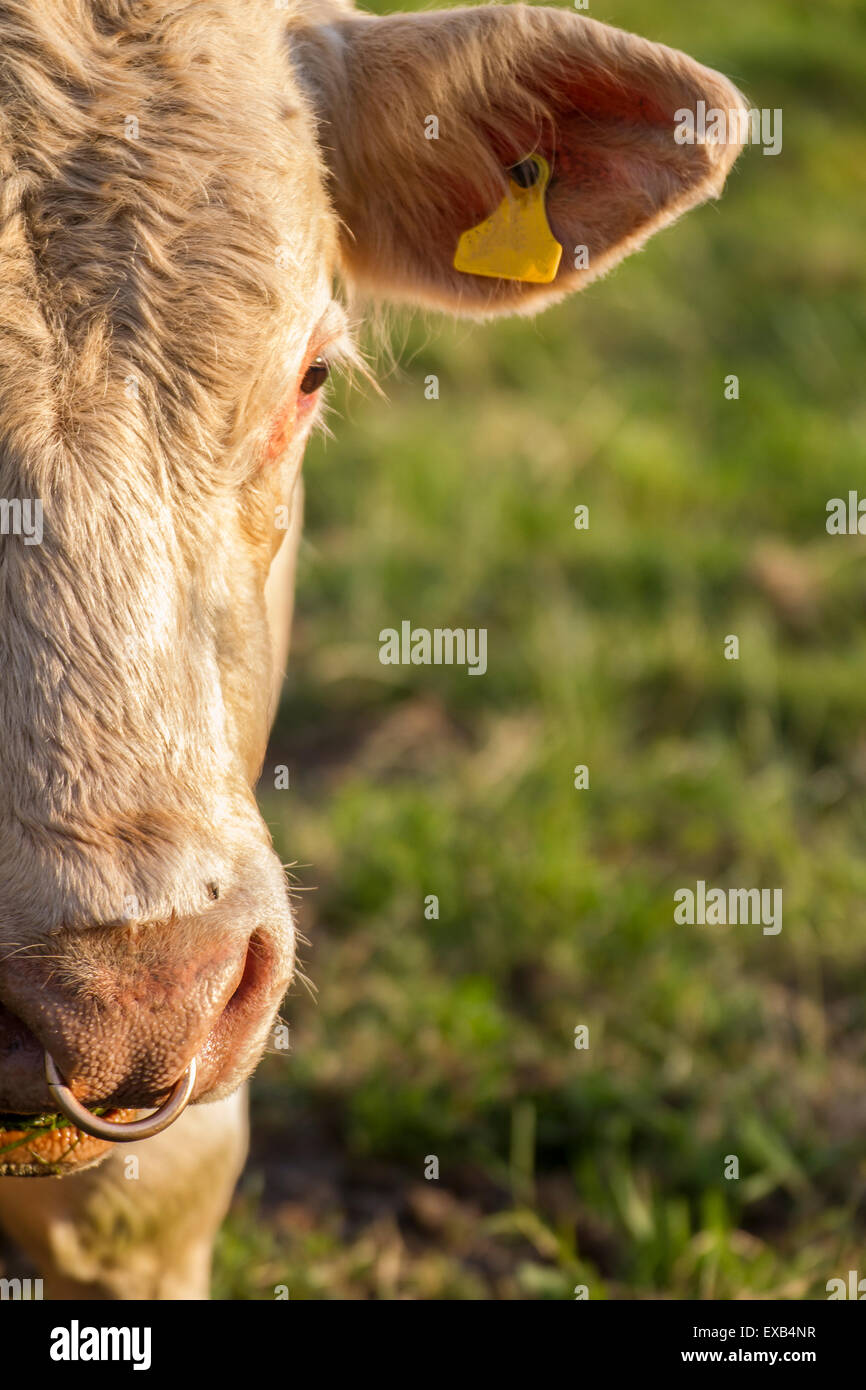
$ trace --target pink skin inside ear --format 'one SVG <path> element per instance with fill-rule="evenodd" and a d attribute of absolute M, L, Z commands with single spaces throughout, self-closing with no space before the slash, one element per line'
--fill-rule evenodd
<path fill-rule="evenodd" d="M 581 115 L 606 122 L 617 121 L 638 126 L 649 124 L 673 126 L 673 111 L 662 105 L 656 97 L 637 88 L 626 88 L 607 78 L 599 76 L 581 80 L 576 86 L 565 88 L 558 96 L 557 104 L 564 108 L 563 115 Z"/>
<path fill-rule="evenodd" d="M 554 111 L 555 127 L 541 130 L 527 126 L 524 147 L 517 150 L 494 129 L 485 127 L 485 134 L 503 170 L 534 151 L 544 155 L 551 167 L 551 191 L 559 179 L 575 185 L 610 185 L 618 180 L 617 162 L 612 153 L 590 139 L 592 123 L 597 122 L 599 126 L 668 127 L 673 132 L 673 110 L 667 108 L 653 95 L 636 87 L 627 87 L 606 76 L 583 75 L 575 82 L 553 91 L 550 100 Z M 466 209 L 466 226 L 470 226 L 489 214 L 491 210 L 476 184 L 454 180 L 455 202 Z M 576 139 L 569 140 L 571 122 L 587 122 Z"/>

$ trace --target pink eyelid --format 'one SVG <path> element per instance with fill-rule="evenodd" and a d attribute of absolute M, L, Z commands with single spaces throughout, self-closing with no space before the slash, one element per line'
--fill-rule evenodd
<path fill-rule="evenodd" d="M 337 342 L 339 335 L 334 334 L 306 355 L 296 381 L 293 394 L 278 410 L 272 422 L 265 451 L 266 461 L 272 461 L 281 456 L 290 443 L 293 426 L 297 419 L 305 417 L 315 410 L 321 394 L 317 391 L 307 394 L 300 393 L 300 384 L 309 367 L 320 357 L 327 359 L 328 349 Z"/>

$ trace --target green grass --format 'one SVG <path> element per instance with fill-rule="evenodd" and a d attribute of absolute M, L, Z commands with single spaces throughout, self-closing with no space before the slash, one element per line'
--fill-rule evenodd
<path fill-rule="evenodd" d="M 591 14 L 682 48 L 732 76 L 758 105 L 784 109 L 784 153 L 775 160 L 747 150 L 721 203 L 696 211 L 601 283 L 538 319 L 478 327 L 417 318 L 401 331 L 400 369 L 382 379 L 389 398 L 338 391 L 334 441 L 312 445 L 306 465 L 308 508 L 290 678 L 260 791 L 282 857 L 298 864 L 305 965 L 319 999 L 295 986 L 286 1004 L 293 1051 L 266 1059 L 255 1080 L 255 1155 L 218 1250 L 216 1294 L 269 1299 L 280 1284 L 295 1298 L 571 1298 L 580 1283 L 596 1298 L 824 1298 L 827 1279 L 866 1266 L 864 1016 L 866 1012 L 866 543 L 824 532 L 826 500 L 864 484 L 863 131 L 853 120 L 866 79 L 863 5 L 769 0 L 709 6 L 598 0 Z M 489 674 L 476 680 L 455 668 L 380 666 L 377 632 L 406 618 L 421 626 L 486 626 Z M 674 926 L 673 892 L 694 882 L 784 889 L 784 930 Z M 273 791 L 273 764 L 290 764 L 291 791 Z M 739 374 L 740 401 L 724 400 L 723 378 Z M 440 401 L 424 400 L 426 374 L 440 375 Z M 728 633 L 740 636 L 740 661 L 722 658 Z M 590 530 L 572 527 L 576 503 L 589 505 Z M 590 788 L 573 789 L 574 765 L 589 765 Z M 439 895 L 439 920 L 424 919 L 426 895 Z M 424 1180 L 426 1156 L 439 1156 L 439 1181 Z M 572 1046 L 577 1024 L 589 1025 L 589 1049 Z M 739 1180 L 723 1177 L 728 1154 L 739 1156 Z"/>

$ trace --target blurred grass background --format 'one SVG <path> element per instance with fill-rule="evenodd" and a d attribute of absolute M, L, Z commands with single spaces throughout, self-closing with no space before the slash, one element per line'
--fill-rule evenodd
<path fill-rule="evenodd" d="M 734 78 L 756 106 L 784 109 L 784 153 L 744 152 L 721 203 L 694 212 L 584 294 L 534 320 L 476 326 L 418 317 L 398 327 L 396 371 L 382 363 L 387 402 L 368 391 L 337 389 L 332 441 L 316 440 L 307 455 L 307 518 L 289 679 L 259 795 L 282 858 L 297 864 L 304 964 L 318 998 L 297 983 L 285 1004 L 293 1049 L 265 1059 L 254 1084 L 254 1153 L 218 1250 L 216 1296 L 271 1299 L 278 1283 L 294 1298 L 569 1299 L 579 1283 L 595 1298 L 824 1298 L 827 1279 L 865 1268 L 866 1005 L 866 541 L 825 534 L 826 500 L 864 485 L 864 130 L 854 122 L 866 81 L 865 6 L 840 0 L 730 0 L 723 6 L 596 0 L 591 15 L 683 49 Z M 377 633 L 407 617 L 417 626 L 485 626 L 489 631 L 489 674 L 477 680 L 455 667 L 381 667 Z M 725 886 L 783 887 L 784 930 L 674 926 L 673 891 L 700 878 Z M 291 791 L 273 790 L 273 767 L 290 766 Z M 722 659 L 726 634 L 740 636 L 740 661 Z M 573 529 L 575 504 L 590 507 L 590 530 Z M 590 789 L 573 789 L 574 765 L 589 765 Z M 723 399 L 727 374 L 740 376 L 740 401 Z M 574 1050 L 575 1025 L 589 1025 L 590 1049 Z M 427 374 L 439 375 L 440 401 L 424 399 Z M 740 1180 L 723 1178 L 727 1154 L 739 1156 Z M 424 919 L 426 895 L 439 895 L 439 920 Z M 426 1156 L 439 1157 L 439 1181 L 424 1179 Z"/>

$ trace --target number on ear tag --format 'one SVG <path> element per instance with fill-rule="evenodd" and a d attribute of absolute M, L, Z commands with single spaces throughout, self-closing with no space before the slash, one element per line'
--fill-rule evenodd
<path fill-rule="evenodd" d="M 507 195 L 497 209 L 485 220 L 461 234 L 452 264 L 459 271 L 477 275 L 545 284 L 554 281 L 562 254 L 562 247 L 553 236 L 547 218 L 545 203 L 545 190 L 550 178 L 550 166 L 540 155 L 534 154 L 515 169 L 531 173 L 533 165 L 537 176 L 529 187 L 523 186 L 511 176 Z"/>

